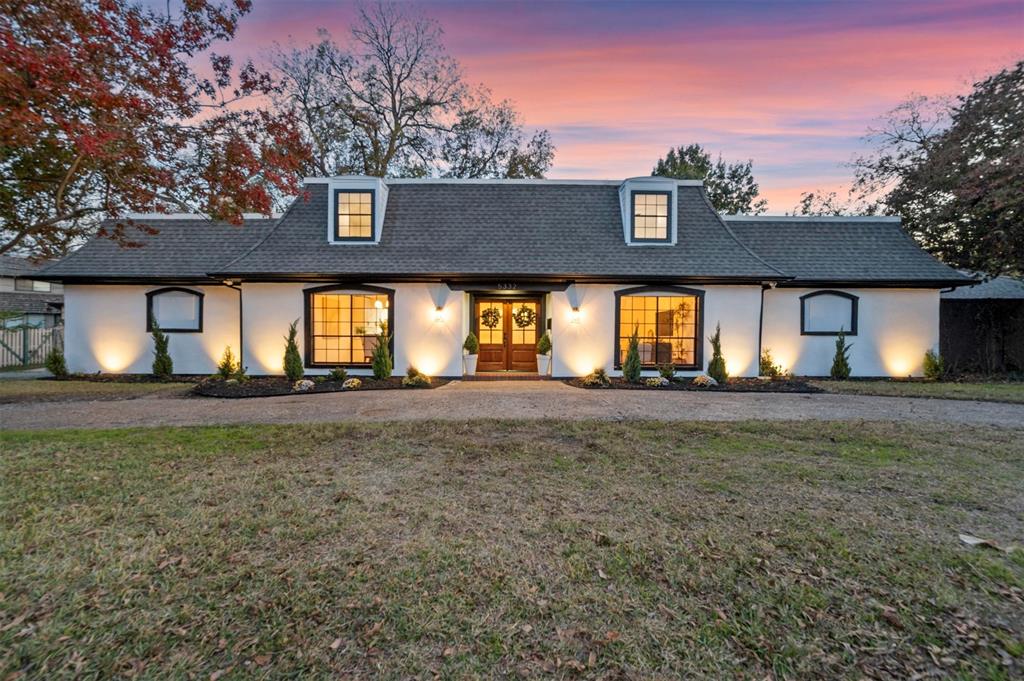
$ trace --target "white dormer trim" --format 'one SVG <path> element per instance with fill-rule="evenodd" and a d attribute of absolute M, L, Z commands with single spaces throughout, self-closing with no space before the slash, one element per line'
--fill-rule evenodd
<path fill-rule="evenodd" d="M 627 179 L 620 184 L 619 195 L 624 240 L 627 245 L 641 247 L 660 247 L 676 245 L 678 238 L 677 214 L 678 210 L 678 186 L 688 184 L 690 182 L 654 176 L 644 176 Z M 668 218 L 668 239 L 664 241 L 634 241 L 633 236 L 633 194 L 638 192 L 665 193 L 669 194 Z"/>
<path fill-rule="evenodd" d="M 327 185 L 328 193 L 328 207 L 326 224 L 327 242 L 332 245 L 344 246 L 363 245 L 377 245 L 381 240 L 384 217 L 386 211 L 388 196 L 388 188 L 383 179 L 369 176 L 342 176 L 330 178 L 317 178 Z M 339 191 L 372 192 L 374 197 L 373 212 L 373 232 L 372 239 L 362 240 L 336 239 L 337 195 Z"/>

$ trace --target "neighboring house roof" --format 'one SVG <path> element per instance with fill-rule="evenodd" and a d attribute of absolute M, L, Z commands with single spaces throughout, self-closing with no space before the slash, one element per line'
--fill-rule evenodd
<path fill-rule="evenodd" d="M 1008 276 L 1000 276 L 969 286 L 959 288 L 941 294 L 942 299 L 962 300 L 973 299 L 1009 299 L 1024 300 L 1024 281 Z M 984 274 L 975 274 L 977 278 L 982 278 Z"/>
<path fill-rule="evenodd" d="M 110 238 L 96 236 L 72 254 L 44 270 L 41 278 L 67 280 L 78 278 L 105 280 L 128 279 L 208 279 L 208 273 L 234 258 L 259 241 L 275 223 L 273 219 L 246 219 L 242 226 L 195 217 L 163 216 L 150 216 L 135 220 L 159 231 L 156 235 L 128 228 L 126 237 L 129 241 L 139 243 L 138 247 L 123 247 Z M 105 225 L 111 226 L 114 221 L 106 221 Z"/>
<path fill-rule="evenodd" d="M 63 296 L 25 292 L 0 292 L 0 312 L 30 313 L 39 314 L 59 314 L 63 301 Z"/>
<path fill-rule="evenodd" d="M 25 277 L 31 275 L 40 269 L 42 265 L 33 263 L 26 258 L 7 254 L 2 254 L 0 257 L 0 276 L 7 277 Z"/>
<path fill-rule="evenodd" d="M 918 246 L 902 229 L 898 217 L 816 217 L 725 216 L 725 220 L 739 237 L 770 263 L 794 277 L 787 285 L 828 283 L 839 284 L 930 284 L 940 286 L 962 285 L 970 282 L 969 278 L 937 260 Z"/>

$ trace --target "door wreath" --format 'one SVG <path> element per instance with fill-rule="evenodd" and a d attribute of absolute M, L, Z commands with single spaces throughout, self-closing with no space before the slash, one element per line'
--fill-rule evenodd
<path fill-rule="evenodd" d="M 523 304 L 518 310 L 514 311 L 512 316 L 515 323 L 518 328 L 524 328 L 534 325 L 537 319 L 537 313 L 533 308 Z"/>
<path fill-rule="evenodd" d="M 499 325 L 501 318 L 501 313 L 499 309 L 495 308 L 486 308 L 481 313 L 481 322 L 486 328 L 493 329 Z"/>

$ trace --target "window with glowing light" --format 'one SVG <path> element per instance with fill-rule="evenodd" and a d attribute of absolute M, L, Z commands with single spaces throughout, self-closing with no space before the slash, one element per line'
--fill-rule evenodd
<path fill-rule="evenodd" d="M 390 292 L 326 290 L 319 289 L 307 292 L 306 300 L 307 320 L 307 366 L 369 366 L 382 331 L 389 328 L 392 309 L 392 297 Z"/>
<path fill-rule="evenodd" d="M 618 294 L 616 354 L 617 367 L 625 361 L 630 339 L 635 329 L 638 333 L 641 364 L 652 368 L 660 365 L 671 364 L 680 369 L 697 369 L 701 366 L 702 293 L 698 291 L 690 293 L 682 290 L 662 293 Z"/>
<path fill-rule="evenodd" d="M 372 241 L 374 233 L 374 194 L 373 190 L 361 191 L 350 191 L 338 190 L 335 194 L 336 213 L 335 218 L 335 240 L 342 241 Z"/>
<path fill-rule="evenodd" d="M 669 241 L 669 209 L 671 192 L 632 192 L 632 241 Z"/>

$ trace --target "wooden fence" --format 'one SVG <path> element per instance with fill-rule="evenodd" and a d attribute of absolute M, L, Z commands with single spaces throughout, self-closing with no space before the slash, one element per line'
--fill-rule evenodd
<path fill-rule="evenodd" d="M 30 328 L 0 329 L 0 368 L 39 366 L 43 364 L 48 353 L 55 347 L 63 349 L 63 328 L 58 326 L 49 328 Z"/>

